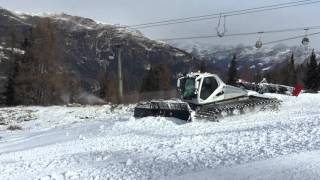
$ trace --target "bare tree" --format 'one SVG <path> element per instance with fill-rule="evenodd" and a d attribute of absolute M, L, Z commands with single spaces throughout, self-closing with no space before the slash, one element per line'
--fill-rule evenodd
<path fill-rule="evenodd" d="M 61 39 L 61 35 L 52 21 L 48 18 L 44 18 L 33 28 L 30 35 L 26 39 L 24 45 L 25 54 L 19 65 L 16 81 L 17 86 L 15 87 L 18 104 L 33 104 L 46 105 L 63 103 L 62 94 L 71 89 L 71 85 L 74 80 L 71 75 L 66 73 L 66 69 L 64 65 L 64 53 Z"/>

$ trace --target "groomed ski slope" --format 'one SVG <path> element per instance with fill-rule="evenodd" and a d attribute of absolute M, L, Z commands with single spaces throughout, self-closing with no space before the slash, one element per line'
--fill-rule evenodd
<path fill-rule="evenodd" d="M 282 99 L 283 103 L 279 112 L 262 112 L 225 118 L 218 123 L 202 121 L 188 123 L 175 119 L 156 117 L 137 119 L 133 118 L 132 106 L 122 106 L 115 108 L 108 106 L 68 107 L 27 107 L 5 108 L 0 109 L 0 119 L 10 119 L 22 126 L 23 130 L 19 131 L 8 131 L 5 126 L 0 126 L 0 179 L 88 179 L 92 180 L 105 179 L 229 179 L 318 179 L 320 175 L 320 94 L 302 94 L 299 98 L 279 95 L 271 95 Z"/>

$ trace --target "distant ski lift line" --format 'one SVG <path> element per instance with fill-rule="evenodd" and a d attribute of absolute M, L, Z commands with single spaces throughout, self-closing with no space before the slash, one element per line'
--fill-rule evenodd
<path fill-rule="evenodd" d="M 287 3 L 275 4 L 267 6 L 263 6 L 259 7 L 240 10 L 229 11 L 212 14 L 190 17 L 182 18 L 172 19 L 161 21 L 152 22 L 140 24 L 125 26 L 123 27 L 126 28 L 136 28 L 138 29 L 155 27 L 159 26 L 163 26 L 191 22 L 207 20 L 212 19 L 219 18 L 220 15 L 229 16 L 234 16 L 253 13 L 268 11 L 280 9 L 293 7 L 307 5 L 318 3 L 320 3 L 320 0 L 315 1 L 313 0 L 302 0 L 300 1 L 296 1 Z"/>
<path fill-rule="evenodd" d="M 320 29 L 320 25 L 318 26 L 313 26 L 305 27 L 293 28 L 283 29 L 273 30 L 263 31 L 251 32 L 237 33 L 229 34 L 225 34 L 224 37 L 245 36 L 261 34 L 268 34 L 279 33 L 288 32 L 301 31 L 305 31 L 305 29 L 311 30 L 316 29 Z M 216 35 L 201 35 L 199 36 L 191 36 L 172 38 L 166 38 L 156 39 L 159 41 L 168 41 L 183 40 L 196 39 L 213 38 L 217 38 L 220 36 Z"/>
<path fill-rule="evenodd" d="M 264 43 L 262 44 L 265 45 L 272 44 L 281 42 L 290 40 L 297 39 L 304 37 L 306 36 L 304 35 L 298 35 L 300 36 L 295 36 L 287 38 L 277 40 L 271 41 Z M 316 33 L 312 33 L 308 34 L 308 36 L 312 36 L 320 34 L 320 32 L 314 32 Z"/>
<path fill-rule="evenodd" d="M 262 44 L 263 45 L 267 45 L 281 42 L 291 40 L 298 39 L 303 37 L 306 35 L 298 35 L 300 36 L 295 36 L 287 38 L 276 40 L 267 42 Z M 231 50 L 225 50 L 213 52 L 213 54 L 221 53 L 232 52 L 235 50 L 233 49 L 229 49 Z M 308 36 L 312 36 L 319 35 L 320 33 L 320 32 L 318 32 L 314 33 L 308 34 Z"/>
<path fill-rule="evenodd" d="M 273 44 L 285 41 L 297 39 L 304 37 L 306 36 L 304 35 L 298 35 L 300 36 L 295 36 L 287 38 L 276 40 L 270 41 L 262 44 L 262 45 L 266 45 Z M 223 53 L 230 52 L 234 51 L 234 49 L 230 49 L 230 50 L 217 51 L 212 54 Z M 319 35 L 320 33 L 320 31 L 318 32 L 308 34 L 309 38 L 311 36 Z"/>

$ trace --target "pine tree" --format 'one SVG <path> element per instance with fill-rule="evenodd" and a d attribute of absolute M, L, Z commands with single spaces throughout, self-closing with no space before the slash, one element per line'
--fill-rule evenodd
<path fill-rule="evenodd" d="M 317 73 L 317 79 L 318 85 L 317 83 L 318 87 L 318 90 L 320 90 L 320 63 L 318 64 Z"/>
<path fill-rule="evenodd" d="M 297 65 L 296 69 L 297 79 L 297 83 L 303 83 L 305 73 L 306 69 L 305 71 L 305 66 L 302 64 L 298 65 Z"/>
<path fill-rule="evenodd" d="M 22 47 L 25 52 L 24 56 L 18 64 L 17 76 L 15 80 L 16 85 L 14 89 L 15 93 L 15 98 L 18 104 L 25 104 L 29 105 L 31 104 L 40 105 L 59 104 L 65 102 L 62 98 L 62 94 L 69 94 L 71 83 L 70 84 L 72 78 L 67 74 L 63 64 L 63 49 L 59 33 L 52 21 L 49 19 L 43 19 L 32 29 L 30 35 L 27 36 L 23 46 Z"/>
<path fill-rule="evenodd" d="M 206 69 L 206 64 L 205 60 L 202 60 L 200 64 L 200 72 L 204 73 L 205 72 L 206 72 L 207 67 Z"/>
<path fill-rule="evenodd" d="M 255 73 L 254 78 L 253 77 L 254 82 L 258 82 L 257 83 L 261 81 L 263 77 L 261 73 L 261 70 L 259 69 L 257 69 Z"/>
<path fill-rule="evenodd" d="M 101 71 L 98 75 L 98 79 L 100 86 L 99 97 L 103 99 L 108 102 L 113 102 L 113 103 L 117 102 L 118 98 L 118 94 L 116 81 L 113 80 L 117 78 L 117 77 L 115 73 L 114 72 L 106 71 Z"/>
<path fill-rule="evenodd" d="M 238 72 L 240 78 L 241 76 L 241 79 L 246 80 L 244 81 L 252 82 L 254 78 L 254 74 L 252 70 L 248 64 L 245 64 L 241 70 L 242 71 Z"/>
<path fill-rule="evenodd" d="M 294 59 L 294 55 L 293 52 L 286 62 L 286 64 L 281 67 L 276 69 L 271 72 L 271 78 L 269 79 L 268 80 L 273 83 L 277 83 L 291 86 L 295 86 L 297 82 L 297 73 L 295 67 Z"/>
<path fill-rule="evenodd" d="M 171 87 L 171 74 L 170 70 L 166 65 L 162 64 L 151 68 L 147 75 L 144 79 L 142 83 L 141 92 L 148 92 L 165 91 L 169 90 Z"/>
<path fill-rule="evenodd" d="M 297 73 L 295 67 L 294 56 L 293 52 L 290 58 L 290 61 L 288 67 L 288 85 L 295 86 L 297 83 Z"/>
<path fill-rule="evenodd" d="M 15 30 L 11 30 L 9 45 L 10 50 L 10 59 L 13 63 L 13 66 L 11 71 L 9 74 L 7 88 L 5 95 L 6 97 L 6 104 L 10 106 L 14 105 L 14 99 L 15 93 L 14 91 L 15 81 L 17 70 L 17 58 L 14 52 L 14 48 L 16 48 L 17 41 L 15 32 L 13 31 Z"/>
<path fill-rule="evenodd" d="M 237 66 L 236 55 L 234 54 L 230 64 L 229 66 L 228 73 L 228 80 L 227 84 L 234 85 L 235 85 L 235 84 L 237 80 Z"/>
<path fill-rule="evenodd" d="M 316 56 L 313 49 L 311 56 L 310 57 L 310 61 L 307 65 L 307 69 L 305 73 L 305 76 L 304 81 L 306 89 L 310 89 L 311 90 L 316 91 L 319 87 L 318 71 L 318 67 L 316 59 Z"/>

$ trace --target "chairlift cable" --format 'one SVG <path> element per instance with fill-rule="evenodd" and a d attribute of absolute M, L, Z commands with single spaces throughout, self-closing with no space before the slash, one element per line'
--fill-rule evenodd
<path fill-rule="evenodd" d="M 264 43 L 262 44 L 264 45 L 268 45 L 282 42 L 291 40 L 298 39 L 304 37 L 304 35 L 298 35 L 300 36 L 295 36 L 287 38 L 275 40 Z M 224 50 L 213 52 L 212 54 L 224 53 L 233 52 L 235 51 L 235 49 L 232 49 L 228 50 Z M 320 32 L 317 32 L 309 34 L 309 36 L 313 36 L 318 35 L 320 34 Z"/>
<path fill-rule="evenodd" d="M 308 27 L 293 28 L 274 30 L 265 31 L 251 32 L 237 33 L 229 34 L 225 34 L 224 37 L 245 36 L 260 34 L 270 34 L 287 32 L 302 31 L 306 29 L 312 30 L 315 29 L 320 29 L 320 26 L 310 26 Z M 172 38 L 166 38 L 158 39 L 156 40 L 163 41 L 169 41 L 180 40 L 197 39 L 211 38 L 215 38 L 220 37 L 217 35 L 202 35 L 198 36 L 191 36 Z"/>
<path fill-rule="evenodd" d="M 163 26 L 177 24 L 206 20 L 219 18 L 220 13 L 221 14 L 227 17 L 230 16 L 235 16 L 253 13 L 268 11 L 280 9 L 293 7 L 307 5 L 318 3 L 320 3 L 320 1 L 319 0 L 315 1 L 311 0 L 304 0 L 302 1 L 298 1 L 287 3 L 277 4 L 266 6 L 262 6 L 260 7 L 247 9 L 230 11 L 226 12 L 219 13 L 207 15 L 198 16 L 183 18 L 173 19 L 162 21 L 153 22 L 126 26 L 128 28 L 138 28 L 138 29 L 155 27 L 159 26 Z"/>

